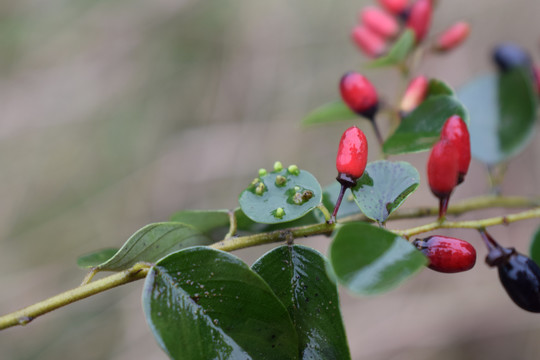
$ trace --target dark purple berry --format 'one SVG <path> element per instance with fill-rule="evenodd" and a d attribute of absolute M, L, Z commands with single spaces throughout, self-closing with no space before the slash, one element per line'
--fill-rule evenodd
<path fill-rule="evenodd" d="M 528 52 L 524 49 L 514 44 L 510 43 L 504 43 L 495 47 L 493 51 L 493 59 L 499 70 L 504 71 L 508 71 L 516 68 L 521 67 L 528 69 L 532 68 L 532 61 L 530 56 Z"/>
<path fill-rule="evenodd" d="M 532 312 L 540 312 L 540 269 L 534 261 L 523 255 L 515 252 L 507 258 L 506 262 L 498 266 L 498 271 L 500 280 L 503 286 L 510 297 L 518 306 L 525 310 Z"/>
<path fill-rule="evenodd" d="M 513 248 L 505 248 L 498 244 L 485 230 L 479 231 L 489 251 L 485 261 L 489 266 L 498 268 L 499 278 L 507 293 L 516 305 L 527 311 L 540 313 L 540 269 L 536 263 L 526 256 L 519 253 Z"/>

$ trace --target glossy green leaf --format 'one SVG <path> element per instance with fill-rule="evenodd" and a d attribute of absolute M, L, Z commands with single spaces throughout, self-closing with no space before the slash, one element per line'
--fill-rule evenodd
<path fill-rule="evenodd" d="M 238 258 L 225 252 L 204 247 L 194 247 L 173 253 L 159 261 L 150 271 L 145 281 L 142 299 L 144 312 L 148 323 L 159 344 L 172 359 L 181 360 L 234 359 L 298 359 L 298 341 L 296 332 L 287 310 L 263 279 Z"/>
<path fill-rule="evenodd" d="M 337 285 L 327 276 L 326 269 L 327 260 L 315 250 L 304 246 L 295 245 L 291 246 L 282 246 L 271 250 L 253 264 L 252 269 L 260 275 L 270 286 L 274 292 L 286 307 L 292 319 L 298 334 L 300 359 L 310 359 L 333 360 L 350 359 L 348 346 L 340 312 Z"/>
<path fill-rule="evenodd" d="M 312 210 L 320 204 L 322 197 L 322 190 L 315 177 L 308 172 L 303 170 L 299 170 L 295 173 L 291 173 L 286 168 L 279 171 L 274 171 L 255 179 L 249 187 L 241 193 L 239 200 L 240 206 L 245 215 L 256 222 L 271 224 L 286 222 L 300 218 Z"/>
<path fill-rule="evenodd" d="M 386 55 L 378 58 L 370 63 L 369 62 L 369 67 L 379 67 L 392 66 L 397 65 L 403 62 L 409 54 L 413 48 L 415 44 L 415 39 L 413 31 L 409 29 L 406 29 L 392 46 Z"/>
<path fill-rule="evenodd" d="M 338 231 L 329 249 L 329 258 L 331 265 L 331 271 L 341 283 L 354 293 L 366 295 L 380 293 L 394 288 L 424 267 L 427 263 L 426 257 L 411 244 L 404 239 L 386 230 L 367 223 L 349 223 L 342 226 Z"/>
<path fill-rule="evenodd" d="M 359 207 L 366 216 L 380 223 L 384 223 L 392 212 L 398 208 L 406 199 L 410 195 L 415 191 L 419 184 L 420 178 L 418 171 L 410 164 L 406 162 L 393 162 L 384 160 L 372 162 L 367 165 L 363 175 L 358 181 L 352 192 Z"/>
<path fill-rule="evenodd" d="M 337 218 L 338 220 L 351 215 L 360 214 L 361 212 L 355 201 L 350 189 L 346 189 L 343 199 L 337 214 Z M 325 207 L 332 213 L 334 209 L 340 192 L 341 185 L 336 181 L 331 184 L 323 189 L 323 197 L 322 202 Z M 319 221 L 324 223 L 325 219 L 322 213 L 318 211 L 313 211 L 313 212 Z"/>
<path fill-rule="evenodd" d="M 335 101 L 323 105 L 310 112 L 307 116 L 302 119 L 302 125 L 310 125 L 334 122 L 339 121 L 355 119 L 359 116 L 353 112 L 343 101 Z"/>
<path fill-rule="evenodd" d="M 506 160 L 520 152 L 533 137 L 536 117 L 537 97 L 532 85 L 531 74 L 526 70 L 518 68 L 501 74 L 490 74 L 479 77 L 471 81 L 458 91 L 458 96 L 467 108 L 473 120 L 470 125 L 471 147 L 471 153 L 477 159 L 488 165 L 494 165 Z"/>
<path fill-rule="evenodd" d="M 116 254 L 108 260 L 98 266 L 97 269 L 114 271 L 127 269 L 138 262 L 154 262 L 167 255 L 175 251 L 189 247 L 199 245 L 210 245 L 213 241 L 198 230 L 190 225 L 174 222 L 157 223 L 150 224 L 140 229 L 128 239 Z"/>
<path fill-rule="evenodd" d="M 447 95 L 435 95 L 427 98 L 413 111 L 402 119 L 401 123 L 396 130 L 385 142 L 383 146 L 383 151 L 387 154 L 398 154 L 425 151 L 430 149 L 435 142 L 440 138 L 440 132 L 444 123 L 450 116 L 457 115 L 461 116 L 467 124 L 469 117 L 464 107 L 455 97 Z"/>
<path fill-rule="evenodd" d="M 95 267 L 103 263 L 111 258 L 119 249 L 117 248 L 105 248 L 107 249 L 102 249 L 91 253 L 80 256 L 77 260 L 77 266 L 84 268 L 88 268 Z"/>
<path fill-rule="evenodd" d="M 533 236 L 530 246 L 530 257 L 538 264 L 540 264 L 540 227 L 539 227 Z"/>
<path fill-rule="evenodd" d="M 174 213 L 171 219 L 172 222 L 178 222 L 190 225 L 215 241 L 222 240 L 229 230 L 230 224 L 228 210 L 185 210 Z"/>

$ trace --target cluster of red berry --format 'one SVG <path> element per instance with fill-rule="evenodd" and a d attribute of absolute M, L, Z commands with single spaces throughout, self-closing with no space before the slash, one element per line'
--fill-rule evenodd
<path fill-rule="evenodd" d="M 431 192 L 440 199 L 439 220 L 444 220 L 450 196 L 456 186 L 463 182 L 468 170 L 471 158 L 470 138 L 467 126 L 460 116 L 454 115 L 447 119 L 442 128 L 439 141 L 432 148 L 427 165 L 428 180 Z M 508 295 L 520 308 L 533 312 L 540 312 L 540 267 L 529 258 L 516 252 L 515 248 L 505 248 L 496 243 L 486 231 L 482 229 L 481 234 L 488 249 L 486 262 L 489 266 L 498 268 L 499 278 Z M 455 273 L 469 270 L 476 264 L 476 251 L 472 245 L 464 240 L 439 235 L 435 235 L 424 239 L 417 239 L 412 242 L 428 259 L 430 269 L 445 273 Z M 352 126 L 343 133 L 339 145 L 336 159 L 337 179 L 341 186 L 340 193 L 330 221 L 335 221 L 345 190 L 355 186 L 358 180 L 363 174 L 367 163 L 368 147 L 366 136 L 358 127 Z M 340 90 L 344 102 L 356 113 L 371 120 L 376 129 L 374 118 L 378 108 L 378 98 L 376 89 L 362 74 L 350 72 L 341 77 Z M 420 76 L 412 80 L 401 102 L 400 109 L 402 113 L 411 111 L 422 102 L 426 95 L 428 84 L 426 77 Z M 494 59 L 502 71 L 529 63 L 530 59 L 524 52 L 518 51 L 514 48 L 510 49 L 506 45 L 496 49 Z"/>
<path fill-rule="evenodd" d="M 367 6 L 359 14 L 359 24 L 352 29 L 352 39 L 366 56 L 373 58 L 379 57 L 387 52 L 390 43 L 404 29 L 411 29 L 415 36 L 416 45 L 421 43 L 425 38 L 430 28 L 433 8 L 432 0 L 417 0 L 410 5 L 408 0 L 379 0 L 381 7 Z M 434 49 L 440 51 L 446 51 L 452 49 L 465 40 L 469 33 L 471 27 L 465 22 L 458 22 L 447 29 L 438 36 L 433 45 Z"/>
<path fill-rule="evenodd" d="M 373 58 L 381 56 L 388 52 L 390 45 L 404 29 L 411 29 L 415 37 L 415 46 L 424 41 L 430 27 L 433 4 L 431 0 L 417 0 L 411 3 L 407 0 L 378 0 L 381 7 L 369 6 L 360 12 L 360 23 L 352 31 L 353 40 L 367 57 Z M 439 221 L 444 221 L 450 197 L 455 188 L 464 181 L 471 159 L 470 137 L 467 125 L 459 115 L 448 117 L 442 128 L 439 139 L 432 148 L 427 164 L 428 183 L 432 192 L 439 200 Z M 501 283 L 510 297 L 519 307 L 532 312 L 540 312 L 540 269 L 534 261 L 510 248 L 501 247 L 483 228 L 480 232 L 488 250 L 485 262 L 491 267 L 497 267 Z M 427 257 L 429 268 L 438 272 L 453 273 L 470 270 L 476 264 L 476 249 L 469 243 L 460 239 L 438 235 L 434 235 L 426 238 L 413 240 L 413 245 Z M 368 149 L 366 135 L 354 125 L 344 132 L 340 141 L 336 160 L 337 178 L 341 188 L 331 221 L 335 221 L 337 213 L 346 189 L 354 187 L 366 168 Z M 364 75 L 354 72 L 348 72 L 341 79 L 339 87 L 343 102 L 357 114 L 370 120 L 379 142 L 384 143 L 375 121 L 379 105 L 377 90 Z M 534 66 L 528 52 L 513 44 L 501 44 L 494 49 L 493 58 L 499 71 L 504 72 L 520 67 L 530 73 L 540 95 L 540 67 Z M 399 116 L 404 118 L 423 102 L 428 94 L 429 82 L 427 76 L 419 75 L 411 79 L 399 104 Z M 470 28 L 466 22 L 458 22 L 440 34 L 429 47 L 437 51 L 447 51 L 453 49 L 467 38 Z"/>

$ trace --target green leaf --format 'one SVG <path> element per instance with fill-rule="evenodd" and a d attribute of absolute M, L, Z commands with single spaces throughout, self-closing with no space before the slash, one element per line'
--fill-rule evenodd
<path fill-rule="evenodd" d="M 433 96 L 439 95 L 443 95 L 454 96 L 455 94 L 452 88 L 442 81 L 437 79 L 430 79 L 428 85 L 428 89 L 427 93 L 426 98 Z"/>
<path fill-rule="evenodd" d="M 265 282 L 244 263 L 236 257 L 224 252 L 204 247 L 194 247 L 173 253 L 159 261 L 150 271 L 145 281 L 142 299 L 144 312 L 148 323 L 157 341 L 170 357 L 177 360 L 236 359 L 298 359 L 298 342 L 297 335 L 287 310 Z"/>
<path fill-rule="evenodd" d="M 338 220 L 351 215 L 360 214 L 361 212 L 355 201 L 350 189 L 346 189 L 344 196 L 336 217 Z M 335 207 L 339 194 L 341 187 L 340 183 L 336 181 L 331 184 L 323 189 L 323 197 L 322 202 L 325 207 L 332 213 Z M 324 222 L 325 218 L 321 212 L 314 211 L 315 216 L 316 216 L 319 222 Z"/>
<path fill-rule="evenodd" d="M 520 152 L 533 137 L 536 114 L 537 98 L 531 83 L 530 74 L 527 70 L 518 68 L 501 74 L 490 74 L 479 77 L 471 81 L 458 91 L 458 96 L 467 108 L 473 120 L 469 130 L 471 138 L 471 153 L 475 158 L 488 165 L 494 165 L 504 161 Z"/>
<path fill-rule="evenodd" d="M 393 162 L 384 160 L 369 163 L 366 167 L 364 174 L 358 181 L 357 185 L 351 190 L 359 207 L 366 216 L 380 223 L 384 223 L 392 212 L 398 208 L 403 203 L 407 197 L 415 191 L 419 184 L 420 178 L 418 171 L 410 164 L 406 162 Z"/>
<path fill-rule="evenodd" d="M 300 218 L 312 210 L 320 204 L 322 197 L 322 190 L 315 177 L 308 172 L 303 170 L 299 170 L 295 173 L 291 173 L 286 168 L 279 171 L 274 171 L 255 179 L 249 187 L 241 193 L 239 200 L 240 206 L 245 215 L 256 222 L 271 224 L 286 222 Z"/>
<path fill-rule="evenodd" d="M 229 230 L 230 223 L 228 210 L 185 210 L 174 213 L 171 219 L 172 222 L 178 222 L 190 225 L 215 241 L 222 240 Z"/>
<path fill-rule="evenodd" d="M 117 248 L 105 248 L 107 249 L 102 249 L 91 253 L 80 256 L 77 260 L 77 265 L 81 268 L 89 268 L 94 267 L 110 259 L 119 249 Z"/>
<path fill-rule="evenodd" d="M 323 105 L 310 112 L 307 116 L 302 119 L 302 125 L 310 125 L 334 122 L 353 119 L 358 118 L 358 115 L 353 112 L 343 101 L 335 101 Z"/>
<path fill-rule="evenodd" d="M 455 97 L 447 95 L 435 95 L 427 98 L 413 111 L 402 119 L 401 123 L 396 130 L 385 142 L 383 146 L 383 151 L 387 154 L 399 154 L 424 151 L 429 150 L 432 146 L 440 137 L 440 132 L 445 121 L 452 115 L 459 115 L 467 124 L 469 117 L 464 107 Z"/>
<path fill-rule="evenodd" d="M 116 254 L 108 260 L 97 266 L 97 270 L 109 270 L 114 271 L 127 269 L 138 262 L 154 262 L 167 255 L 175 251 L 185 248 L 198 245 L 208 245 L 212 243 L 212 240 L 190 225 L 174 222 L 157 223 L 150 224 L 140 229 L 128 239 Z"/>
<path fill-rule="evenodd" d="M 410 29 L 405 30 L 394 44 L 386 55 L 375 60 L 368 64 L 369 67 L 381 67 L 398 65 L 402 63 L 406 58 L 410 52 L 413 48 L 415 43 L 415 39 L 413 31 Z"/>
<path fill-rule="evenodd" d="M 350 359 L 346 336 L 340 312 L 337 286 L 328 276 L 325 269 L 327 261 L 322 255 L 312 248 L 296 245 L 291 246 L 282 246 L 271 250 L 253 264 L 252 269 L 260 275 L 270 286 L 274 292 L 286 307 L 292 319 L 299 337 L 299 350 L 301 359 L 319 359 L 323 360 L 340 359 Z"/>
<path fill-rule="evenodd" d="M 380 293 L 394 288 L 417 272 L 427 264 L 427 258 L 412 245 L 404 239 L 384 229 L 365 223 L 349 223 L 342 226 L 338 231 L 329 249 L 329 257 L 333 272 L 339 281 L 354 293 L 366 295 Z"/>
<path fill-rule="evenodd" d="M 530 246 L 530 256 L 534 262 L 535 261 L 538 264 L 540 264 L 540 227 L 539 227 L 533 236 Z"/>

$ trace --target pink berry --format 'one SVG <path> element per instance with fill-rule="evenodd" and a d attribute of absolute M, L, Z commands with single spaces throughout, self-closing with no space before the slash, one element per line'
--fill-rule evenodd
<path fill-rule="evenodd" d="M 399 15 L 403 13 L 407 8 L 409 0 L 379 0 L 379 3 L 388 11 L 396 15 Z"/>
<path fill-rule="evenodd" d="M 360 15 L 360 19 L 364 25 L 374 32 L 385 38 L 390 38 L 394 37 L 398 34 L 399 30 L 399 25 L 396 19 L 384 11 L 379 8 L 372 6 L 368 6 L 363 9 Z"/>
<path fill-rule="evenodd" d="M 450 50 L 454 48 L 463 42 L 468 36 L 470 32 L 470 25 L 464 21 L 456 23 L 442 33 L 438 37 L 435 44 L 435 48 L 440 51 L 446 51 Z"/>
<path fill-rule="evenodd" d="M 420 105 L 427 95 L 429 83 L 427 77 L 421 75 L 416 77 L 411 80 L 400 103 L 400 111 L 402 115 L 406 114 L 414 110 L 418 106 Z"/>
<path fill-rule="evenodd" d="M 431 0 L 418 0 L 412 5 L 409 16 L 407 20 L 406 26 L 414 31 L 416 42 L 417 44 L 421 42 L 424 38 L 428 31 L 430 27 L 432 11 L 432 7 Z"/>
<path fill-rule="evenodd" d="M 367 57 L 371 58 L 375 58 L 383 55 L 386 51 L 387 46 L 385 41 L 383 37 L 382 37 L 365 26 L 359 25 L 354 28 L 351 35 L 353 40 L 360 49 Z"/>

